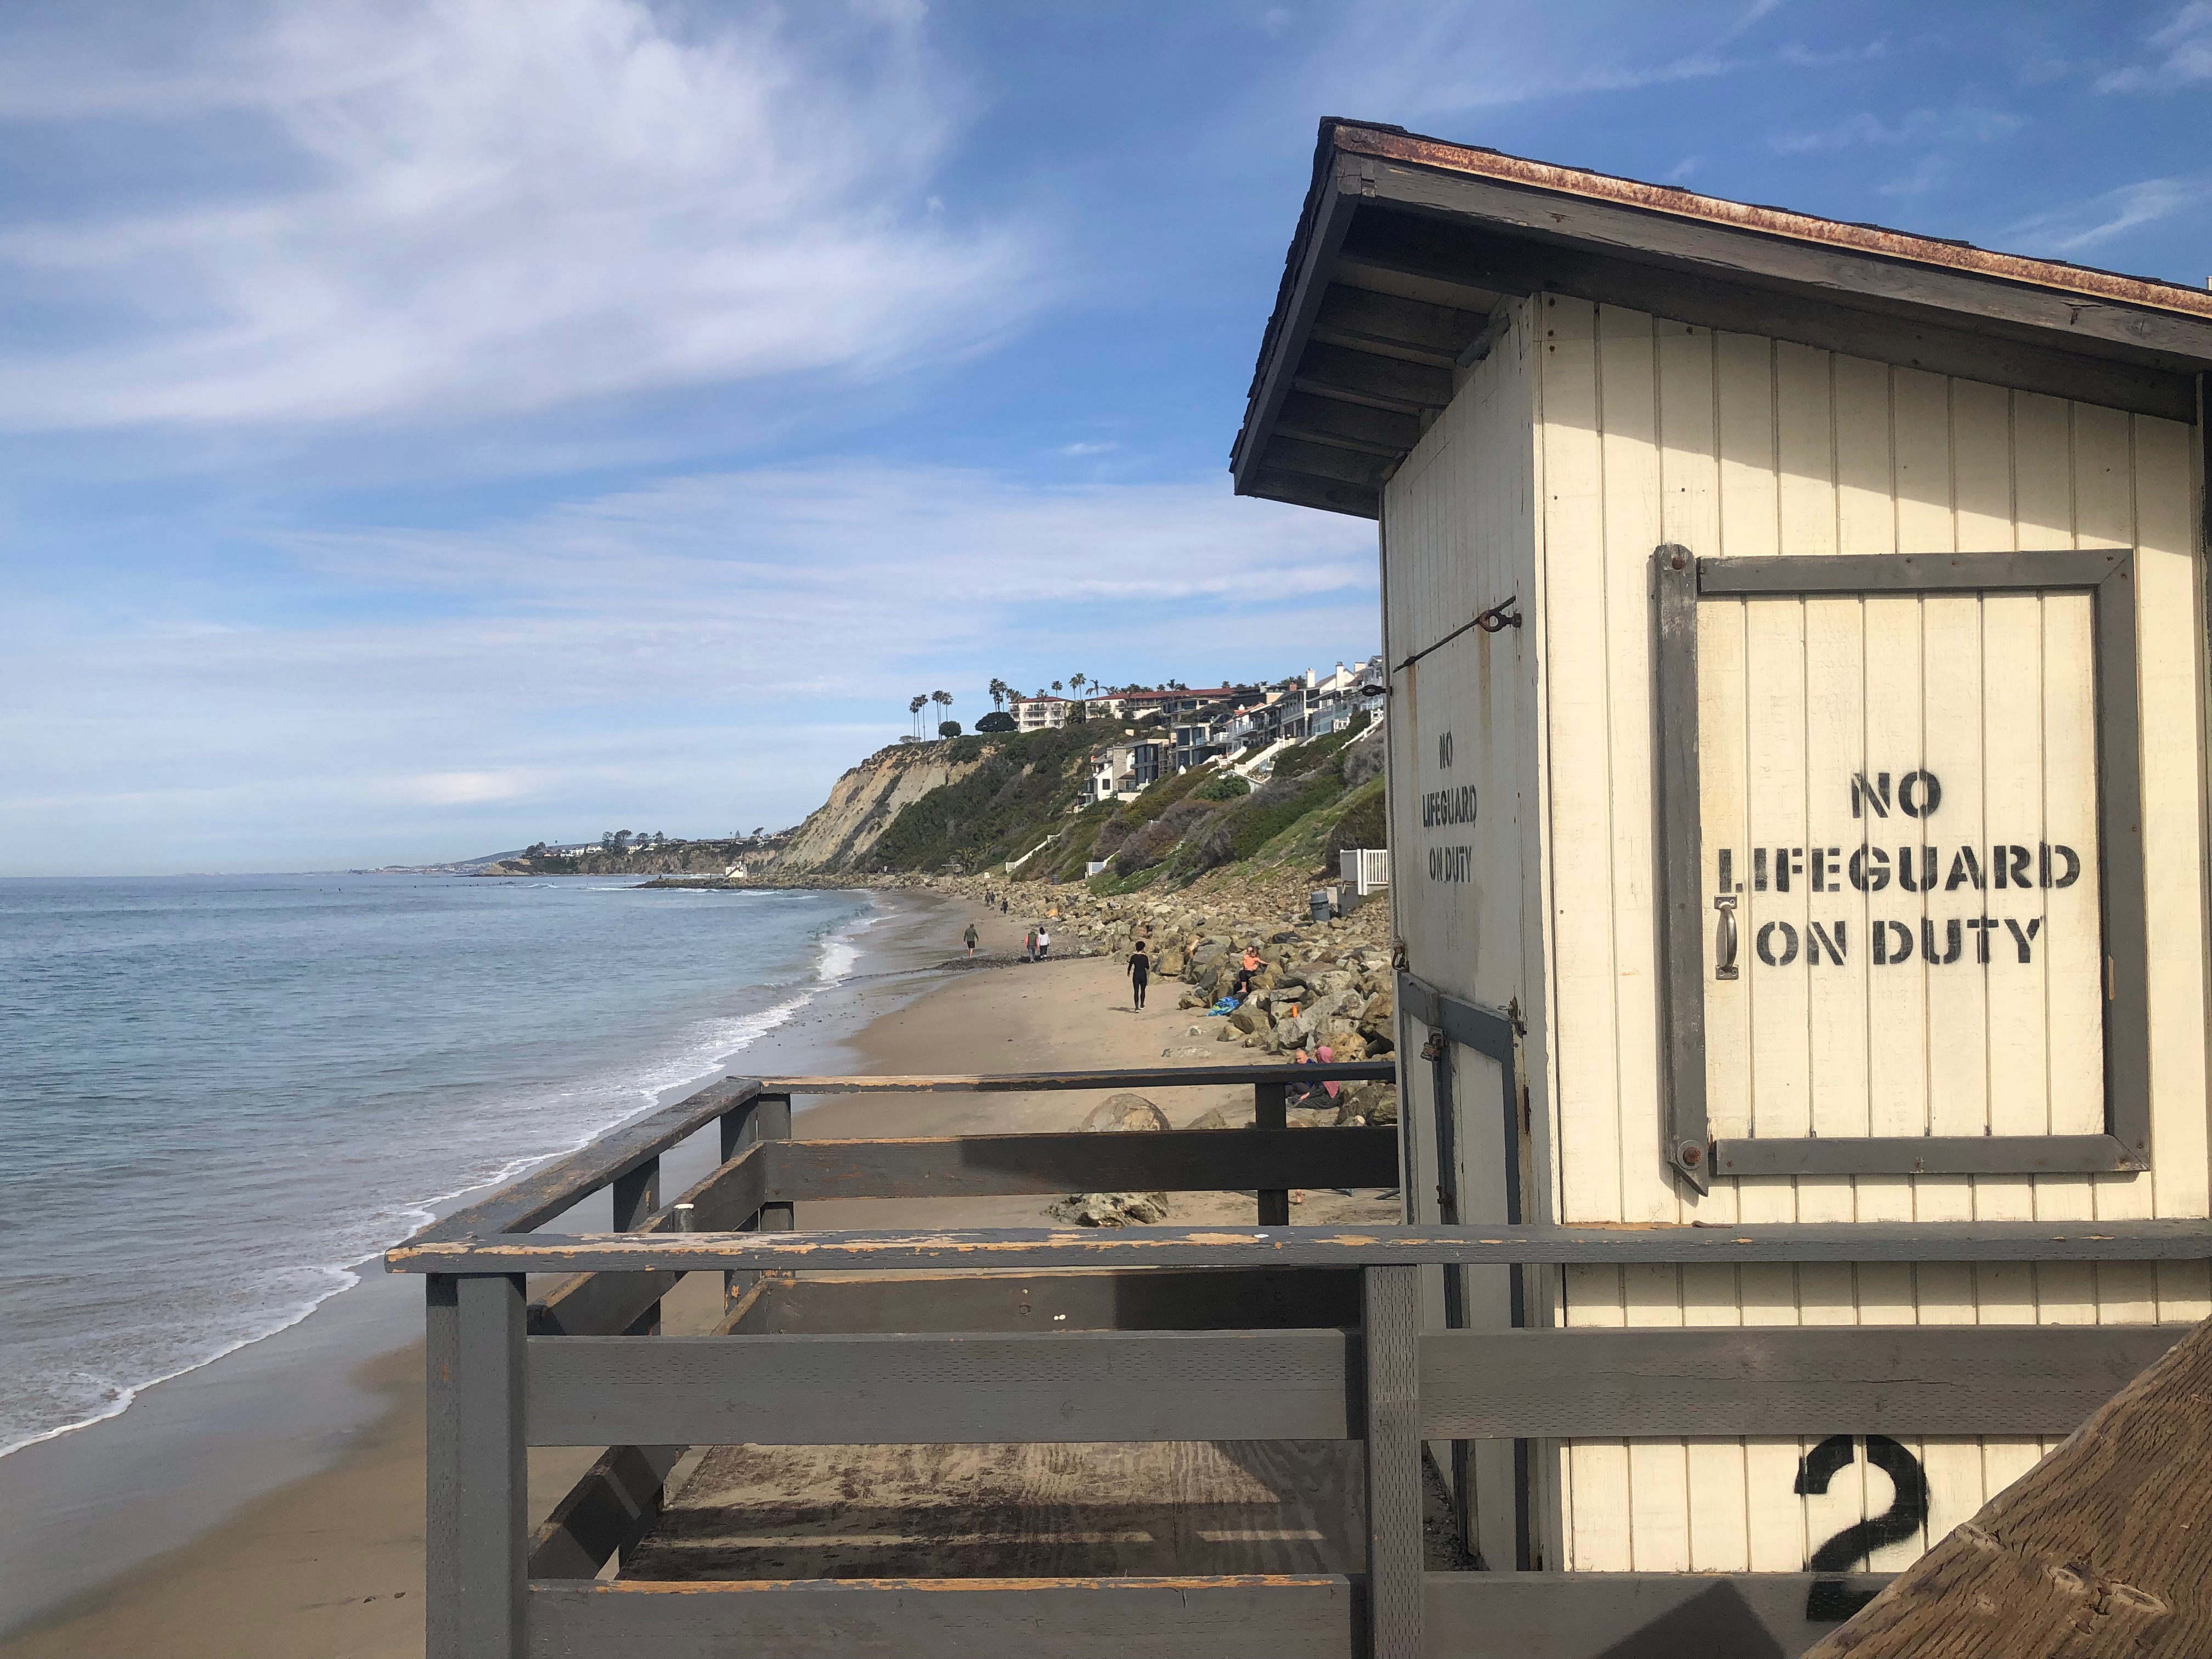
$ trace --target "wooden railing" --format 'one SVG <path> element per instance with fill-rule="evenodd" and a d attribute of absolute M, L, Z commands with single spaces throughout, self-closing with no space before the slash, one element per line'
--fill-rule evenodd
<path fill-rule="evenodd" d="M 1185 1228 L 789 1231 L 790 1205 L 813 1198 L 1389 1185 L 1396 1179 L 1392 1129 L 1350 1127 L 814 1142 L 789 1140 L 789 1097 L 815 1090 L 1094 1089 L 1233 1083 L 1280 1089 L 1282 1066 L 958 1079 L 779 1079 L 722 1085 L 550 1165 L 388 1253 L 392 1269 L 428 1275 L 430 1656 L 836 1655 L 838 1659 L 1188 1655 L 1193 1659 L 1799 1653 L 1880 1578 L 1864 1575 L 1424 1572 L 1423 1440 L 1828 1434 L 2063 1434 L 2178 1339 L 2179 1328 L 1745 1328 L 1479 1331 L 1422 1328 L 1416 1281 L 1427 1264 L 2197 1260 L 2212 1257 L 2205 1222 L 1898 1224 L 1633 1229 L 1535 1227 Z M 1364 1573 L 1224 1577 L 644 1582 L 594 1577 L 651 1529 L 664 1480 L 687 1445 L 1254 1440 L 1363 1442 L 1366 1535 Z M 610 1448 L 533 1534 L 526 1530 L 524 1454 L 532 1444 Z M 658 1299 L 685 1273 L 732 1275 L 726 1317 L 708 1336 L 649 1337 Z M 722 1163 L 678 1200 L 656 1203 L 659 1155 L 719 1118 Z M 601 1187 L 615 1188 L 617 1233 L 549 1234 L 531 1231 Z M 1332 1079 L 1388 1075 L 1387 1066 L 1332 1066 Z M 563 1275 L 533 1302 L 526 1274 Z"/>

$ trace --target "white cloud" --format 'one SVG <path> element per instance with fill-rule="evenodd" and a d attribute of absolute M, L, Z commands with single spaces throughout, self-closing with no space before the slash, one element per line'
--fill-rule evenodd
<path fill-rule="evenodd" d="M 2093 84 L 2099 93 L 2169 91 L 2185 85 L 2212 80 L 2212 0 L 2191 0 L 2148 37 L 2148 44 L 2163 56 L 2154 64 L 2129 66 L 2104 75 Z"/>
<path fill-rule="evenodd" d="M 401 793 L 407 799 L 434 805 L 468 804 L 518 799 L 534 793 L 546 780 L 537 773 L 510 769 L 500 770 L 426 774 L 402 781 Z"/>
<path fill-rule="evenodd" d="M 1370 4 L 1340 9 L 1336 27 L 1312 54 L 1304 84 L 1286 94 L 1299 106 L 1413 123 L 1483 109 L 1582 94 L 1623 92 L 1783 69 L 1820 69 L 1881 55 L 1882 42 L 1820 52 L 1790 42 L 1771 46 L 1750 43 L 1779 7 L 1759 0 L 1747 7 L 1711 3 L 1679 7 L 1606 6 L 1564 27 L 1557 11 L 1523 8 L 1449 8 L 1401 0 L 1370 0 Z"/>
<path fill-rule="evenodd" d="M 1917 143 L 1989 143 L 2018 131 L 2025 123 L 2009 112 L 1975 107 L 1949 109 L 1921 108 L 1890 121 L 1867 112 L 1859 112 L 1823 128 L 1778 136 L 1769 141 L 1773 150 L 1787 155 L 1837 151 L 1863 146 L 1892 146 Z"/>
<path fill-rule="evenodd" d="M 1065 457 L 1087 457 L 1109 453 L 1118 448 L 1118 444 L 1110 441 L 1080 441 L 1059 447 L 1054 453 Z"/>
<path fill-rule="evenodd" d="M 2021 246 L 2063 255 L 2087 250 L 2141 226 L 2161 221 L 2212 201 L 2212 179 L 2162 177 L 2142 181 L 2016 222 L 2006 234 Z"/>
<path fill-rule="evenodd" d="M 23 428 L 455 417 L 539 410 L 581 398 L 826 370 L 860 378 L 988 342 L 1023 318 L 1035 252 L 1016 229 L 960 225 L 927 205 L 929 182 L 953 137 L 964 100 L 923 45 L 918 6 L 813 7 L 797 25 L 773 12 L 743 10 L 691 33 L 637 0 L 325 0 L 268 9 L 257 29 L 186 39 L 183 68 L 137 74 L 57 58 L 16 65 L 0 88 L 0 117 L 68 127 L 128 117 L 116 143 L 143 145 L 226 123 L 254 123 L 252 177 L 160 210 L 112 208 L 0 228 L 0 295 L 94 317 L 81 343 L 15 345 L 0 362 L 0 424 Z"/>
<path fill-rule="evenodd" d="M 189 868 L 419 862 L 598 830 L 618 810 L 675 830 L 795 820 L 841 771 L 904 729 L 906 696 L 941 685 L 957 696 L 954 719 L 975 719 L 993 675 L 1031 686 L 1080 669 L 1113 682 L 1276 674 L 1374 648 L 1374 527 L 1364 521 L 1231 497 L 1225 478 L 1137 485 L 1033 486 L 982 471 L 849 464 L 687 477 L 471 530 L 396 528 L 289 537 L 277 545 L 300 566 L 301 622 L 271 623 L 266 591 L 244 595 L 234 616 L 205 599 L 149 601 L 141 621 L 109 599 L 95 617 L 45 604 L 0 667 L 0 864 L 54 857 L 59 833 L 77 867 L 144 867 L 149 848 L 190 847 Z"/>

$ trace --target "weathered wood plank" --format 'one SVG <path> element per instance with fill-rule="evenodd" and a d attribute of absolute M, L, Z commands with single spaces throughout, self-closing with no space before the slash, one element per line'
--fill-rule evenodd
<path fill-rule="evenodd" d="M 612 1335 L 623 1332 L 678 1282 L 680 1272 L 659 1271 L 645 1273 L 582 1273 L 568 1277 L 528 1309 L 528 1332 L 533 1335 Z M 709 1231 L 740 1230 L 762 1205 L 765 1192 L 769 1153 L 750 1146 L 707 1176 L 669 1205 L 652 1213 L 636 1231 L 644 1235 L 672 1234 L 676 1204 L 692 1204 L 695 1226 Z"/>
<path fill-rule="evenodd" d="M 1360 1334 L 1361 1432 L 1365 1443 L 1369 1659 L 1421 1659 L 1424 1617 L 1422 1577 L 1425 1555 L 1419 1401 L 1420 1310 L 1417 1267 L 1409 1265 L 1367 1267 L 1362 1275 L 1363 1327 Z"/>
<path fill-rule="evenodd" d="M 1424 1579 L 1426 1659 L 1783 1659 L 1800 1654 L 1833 1626 L 1808 1622 L 1804 1613 L 1814 1577 L 1800 1573 L 1711 1574 L 1597 1571 L 1571 1573 L 1431 1573 Z M 1883 1575 L 1856 1575 L 1827 1580 L 1848 1592 L 1868 1593 L 1887 1582 Z"/>
<path fill-rule="evenodd" d="M 787 1095 L 877 1094 L 928 1092 L 1039 1092 L 1056 1091 L 1248 1085 L 1279 1079 L 1291 1062 L 1145 1069 L 1139 1068 L 1025 1073 L 802 1076 L 770 1077 L 757 1080 L 762 1091 Z M 1316 1079 L 1392 1081 L 1396 1073 L 1394 1061 L 1345 1061 L 1308 1069 Z"/>
<path fill-rule="evenodd" d="M 1336 1330 L 1219 1332 L 530 1339 L 527 1433 L 532 1444 L 687 1443 L 853 1444 L 1348 1437 L 1352 1432 L 1347 1390 L 1349 1337 Z"/>
<path fill-rule="evenodd" d="M 1213 1578 L 840 1580 L 532 1585 L 531 1607 L 532 1659 L 720 1659 L 737 1652 L 758 1659 L 1127 1659 L 1204 1655 L 1208 1659 L 1352 1659 L 1360 1598 L 1356 1581 L 1340 1575 Z"/>
<path fill-rule="evenodd" d="M 2186 1327 L 1846 1327 L 1834 1326 L 1426 1332 L 1420 1345 L 1423 1431 L 1434 1438 L 1802 1436 L 1832 1432 L 1976 1436 L 2068 1432 L 2174 1344 Z"/>
<path fill-rule="evenodd" d="M 637 1540 L 658 1519 L 662 1486 L 686 1449 L 679 1446 L 619 1446 L 610 1449 L 559 1502 L 531 1538 L 527 1571 L 532 1579 L 592 1579 L 606 1561 Z"/>
<path fill-rule="evenodd" d="M 1810 1651 L 1807 1659 L 1884 1659 L 1885 1655 L 1944 1659 L 1984 1654 L 2195 1656 L 2212 1650 L 2212 1323 L 2199 1327 L 2096 1413 L 2063 1444 L 1939 1542 L 1838 1631 Z"/>
<path fill-rule="evenodd" d="M 1349 1327 L 1359 1322 L 1358 1287 L 1355 1269 L 1260 1268 L 1219 1270 L 1147 1269 L 1085 1273 L 923 1274 L 769 1279 L 738 1313 L 732 1329 L 738 1334 L 801 1335 L 842 1333 L 1219 1329 Z"/>
<path fill-rule="evenodd" d="M 1363 1454 L 1356 1441 L 1238 1441 L 719 1447 L 706 1449 L 650 1536 L 623 1558 L 627 1579 L 688 1581 L 924 1578 L 1033 1578 L 1358 1573 L 1364 1565 Z"/>
<path fill-rule="evenodd" d="M 1125 1190 L 1209 1191 L 1328 1185 L 1390 1186 L 1396 1179 L 1396 1130 L 1389 1126 L 1289 1129 L 1281 1126 L 1279 1110 L 1275 1126 L 1243 1131 L 1173 1130 L 1107 1134 L 1079 1132 L 901 1139 L 799 1140 L 775 1147 L 766 1197 L 789 1201 L 830 1199 L 965 1196 Z"/>
<path fill-rule="evenodd" d="M 687 1269 L 741 1267 L 800 1270 L 1145 1266 L 1208 1267 L 1454 1262 L 1474 1266 L 1581 1262 L 1994 1261 L 2200 1261 L 2212 1259 L 2212 1222 L 2178 1218 L 2107 1222 L 1787 1224 L 1717 1227 L 1492 1227 L 1279 1228 L 980 1229 L 938 1232 L 825 1231 L 787 1234 L 552 1235 L 491 1240 L 415 1240 L 386 1253 L 388 1269 L 417 1273 Z"/>
<path fill-rule="evenodd" d="M 476 1205 L 463 1209 L 416 1234 L 418 1239 L 483 1237 L 530 1230 L 592 1193 L 639 1168 L 712 1121 L 758 1095 L 762 1086 L 754 1079 L 732 1078 L 721 1080 L 676 1103 L 615 1128 L 575 1152 L 534 1170 Z"/>

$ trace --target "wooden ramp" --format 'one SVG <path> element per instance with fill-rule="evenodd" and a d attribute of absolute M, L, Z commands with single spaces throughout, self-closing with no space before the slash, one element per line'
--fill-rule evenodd
<path fill-rule="evenodd" d="M 674 1580 L 988 1577 L 1012 1578 L 1358 1572 L 1364 1569 L 1364 1534 L 1358 1444 L 1352 1442 L 1248 1441 L 1199 1443 L 717 1447 L 708 1454 L 623 1565 L 623 1579 Z"/>

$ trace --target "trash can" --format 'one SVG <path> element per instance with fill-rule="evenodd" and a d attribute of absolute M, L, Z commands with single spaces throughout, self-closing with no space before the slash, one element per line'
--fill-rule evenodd
<path fill-rule="evenodd" d="M 1312 920 L 1317 924 L 1329 921 L 1332 912 L 1330 896 L 1327 889 L 1316 889 L 1310 893 L 1310 908 Z"/>

